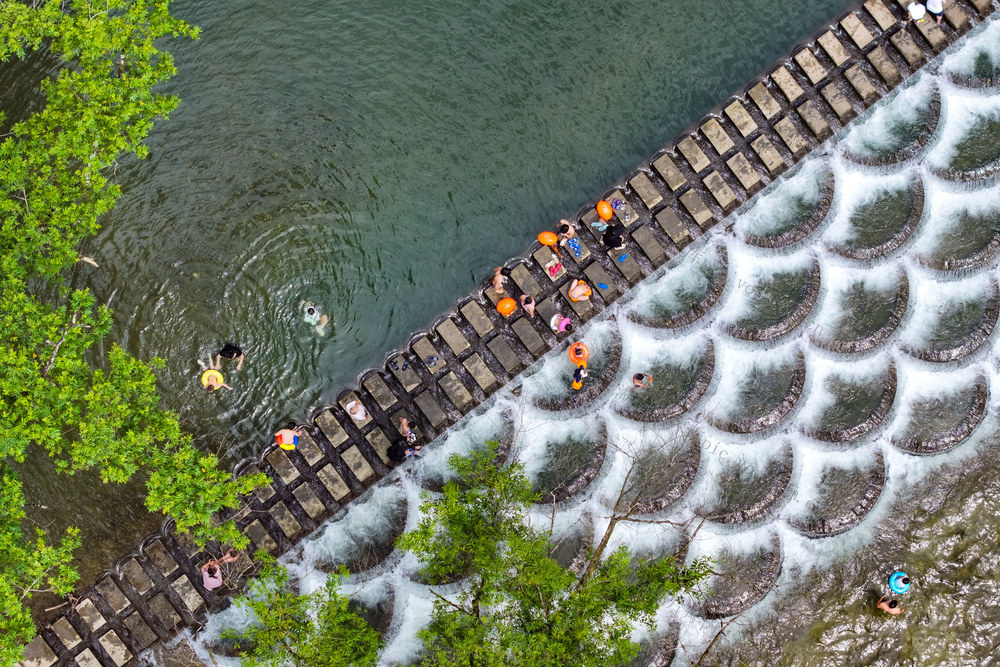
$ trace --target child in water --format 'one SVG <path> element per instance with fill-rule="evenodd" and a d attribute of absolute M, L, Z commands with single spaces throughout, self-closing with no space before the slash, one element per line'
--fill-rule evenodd
<path fill-rule="evenodd" d="M 325 313 L 321 313 L 311 301 L 307 301 L 303 304 L 305 310 L 304 321 L 313 327 L 319 336 L 325 336 L 325 329 L 329 321 L 329 317 Z"/>

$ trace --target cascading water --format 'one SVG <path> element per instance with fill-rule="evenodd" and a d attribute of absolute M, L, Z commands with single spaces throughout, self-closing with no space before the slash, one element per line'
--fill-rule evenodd
<path fill-rule="evenodd" d="M 421 491 L 436 491 L 446 476 L 446 459 L 494 437 L 509 442 L 544 497 L 536 518 L 555 527 L 565 562 L 603 532 L 621 480 L 634 457 L 654 493 L 643 499 L 644 516 L 673 523 L 621 524 L 611 540 L 640 553 L 672 553 L 691 539 L 688 557 L 713 556 L 717 571 L 705 600 L 663 605 L 655 634 L 638 636 L 647 647 L 637 664 L 694 663 L 719 630 L 721 621 L 740 615 L 743 625 L 767 619 L 790 589 L 869 548 L 893 507 L 910 499 L 928 475 L 976 461 L 996 433 L 991 387 L 1000 374 L 995 362 L 1000 236 L 1000 96 L 1000 21 L 983 27 L 861 119 L 824 154 L 811 157 L 717 232 L 707 236 L 580 332 L 592 351 L 591 377 L 581 393 L 568 390 L 570 367 L 563 349 L 553 352 L 423 454 L 391 475 L 283 558 L 308 592 L 319 588 L 329 570 L 342 562 L 353 571 L 344 587 L 387 634 L 383 664 L 409 663 L 420 651 L 414 634 L 429 618 L 433 598 L 417 576 L 418 562 L 389 547 L 400 531 L 416 524 Z M 193 644 L 206 661 L 209 650 L 226 652 L 217 638 L 222 628 L 246 623 L 240 612 L 232 609 L 213 616 Z M 897 565 L 886 561 L 860 575 L 877 583 Z M 633 390 L 630 377 L 638 371 L 653 375 L 652 387 Z M 238 664 L 216 654 L 216 665 Z M 741 637 L 736 625 L 725 639 Z"/>

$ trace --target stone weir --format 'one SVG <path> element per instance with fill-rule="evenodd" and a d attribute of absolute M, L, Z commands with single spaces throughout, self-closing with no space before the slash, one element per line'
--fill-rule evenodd
<path fill-rule="evenodd" d="M 296 452 L 270 448 L 261 458 L 240 463 L 233 474 L 263 471 L 272 481 L 248 496 L 244 507 L 233 515 L 255 547 L 280 555 L 392 470 L 386 451 L 398 434 L 399 417 L 409 418 L 422 442 L 432 441 L 543 355 L 565 342 L 546 325 L 554 313 L 572 314 L 579 323 L 593 317 L 721 221 L 994 10 L 993 0 L 948 0 L 944 23 L 904 24 L 906 0 L 869 0 L 853 7 L 727 101 L 600 196 L 624 202 L 614 213 L 627 229 L 626 249 L 607 251 L 590 224 L 598 219 L 592 201 L 577 214 L 579 252 L 564 250 L 559 269 L 549 272 L 552 250 L 537 244 L 507 264 L 509 296 L 528 294 L 536 299 L 538 317 L 531 319 L 519 311 L 505 319 L 495 308 L 498 294 L 485 284 L 387 358 L 383 368 L 364 371 L 356 386 L 343 391 L 336 405 L 323 407 L 312 415 Z M 114 564 L 57 621 L 45 627 L 26 649 L 22 666 L 70 665 L 115 667 L 137 662 L 136 655 L 156 642 L 169 639 L 184 628 L 197 628 L 209 612 L 223 609 L 254 569 L 247 555 L 227 567 L 227 586 L 210 592 L 201 586 L 200 565 L 221 553 L 222 544 L 201 549 L 166 522 L 161 532 L 145 539 L 135 551 Z M 595 290 L 591 301 L 574 302 L 567 299 L 568 283 L 575 277 L 585 278 Z M 358 400 L 369 414 L 360 422 L 351 417 L 343 406 Z"/>

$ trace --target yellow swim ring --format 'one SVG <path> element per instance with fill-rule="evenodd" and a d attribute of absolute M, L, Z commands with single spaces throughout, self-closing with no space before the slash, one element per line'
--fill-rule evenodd
<path fill-rule="evenodd" d="M 210 379 L 214 379 L 218 385 L 224 384 L 224 378 L 220 371 L 214 369 L 210 369 L 203 372 L 201 376 L 201 383 L 204 387 L 208 387 Z"/>

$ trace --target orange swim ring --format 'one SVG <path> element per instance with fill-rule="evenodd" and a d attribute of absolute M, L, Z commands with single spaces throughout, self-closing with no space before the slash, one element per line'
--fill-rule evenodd
<path fill-rule="evenodd" d="M 569 348 L 568 355 L 571 361 L 578 366 L 586 366 L 589 356 L 589 350 L 583 342 L 576 342 Z"/>
<path fill-rule="evenodd" d="M 596 209 L 601 219 L 606 222 L 612 220 L 610 219 L 614 216 L 612 206 L 606 201 L 601 199 L 596 206 Z"/>
<path fill-rule="evenodd" d="M 548 246 L 554 246 L 558 244 L 559 240 L 558 236 L 554 233 L 550 231 L 544 231 L 538 234 L 538 239 L 539 243 Z"/>
<path fill-rule="evenodd" d="M 496 307 L 499 313 L 505 317 L 508 317 L 516 311 L 517 307 L 517 302 L 512 298 L 509 297 L 502 299 L 498 302 Z"/>

